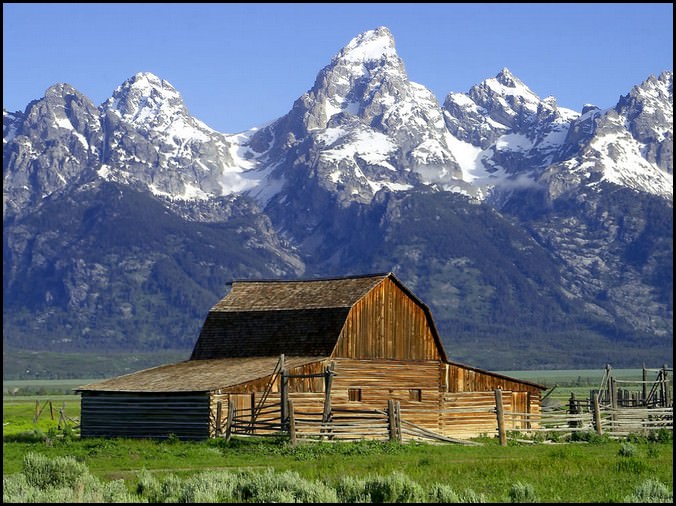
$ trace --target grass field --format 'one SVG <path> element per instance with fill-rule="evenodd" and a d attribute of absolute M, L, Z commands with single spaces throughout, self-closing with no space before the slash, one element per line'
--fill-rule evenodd
<path fill-rule="evenodd" d="M 312 443 L 291 447 L 285 441 L 240 439 L 198 442 L 88 439 L 71 441 L 54 439 L 40 442 L 4 442 L 3 447 L 3 475 L 21 472 L 23 460 L 28 453 L 38 453 L 52 459 L 69 456 L 85 464 L 93 475 L 104 481 L 124 479 L 129 491 L 137 490 L 142 470 L 147 470 L 155 479 L 170 482 L 185 480 L 204 472 L 252 470 L 296 473 L 304 480 L 335 486 L 343 478 L 386 477 L 401 473 L 427 491 L 440 484 L 462 495 L 483 498 L 482 502 L 509 502 L 509 491 L 517 484 L 527 485 L 540 502 L 621 502 L 645 482 L 654 479 L 670 487 L 673 482 L 673 447 L 671 442 L 637 441 L 630 443 L 606 440 L 588 443 L 572 443 L 557 445 L 522 445 L 512 442 L 506 447 L 500 447 L 494 439 L 486 439 L 481 446 L 379 443 Z M 629 455 L 622 451 L 629 443 L 632 449 Z"/>

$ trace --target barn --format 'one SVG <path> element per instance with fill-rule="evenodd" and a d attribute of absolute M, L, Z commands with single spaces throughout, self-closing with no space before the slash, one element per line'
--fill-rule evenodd
<path fill-rule="evenodd" d="M 391 273 L 323 279 L 234 281 L 228 294 L 210 309 L 189 360 L 152 368 L 79 387 L 81 398 L 81 437 L 165 438 L 172 434 L 183 439 L 203 439 L 236 433 L 269 434 L 293 430 L 310 438 L 317 435 L 338 439 L 378 438 L 392 433 L 393 416 L 410 427 L 409 437 L 468 438 L 495 431 L 496 421 L 494 411 L 497 389 L 508 411 L 538 414 L 544 387 L 448 360 L 429 308 Z M 506 420 L 508 429 L 524 428 L 519 420 Z"/>

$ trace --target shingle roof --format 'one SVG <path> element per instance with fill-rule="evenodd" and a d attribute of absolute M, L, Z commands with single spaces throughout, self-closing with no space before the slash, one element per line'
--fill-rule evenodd
<path fill-rule="evenodd" d="M 229 357 L 266 356 L 284 354 L 298 356 L 329 356 L 333 350 L 351 307 L 391 273 L 365 276 L 325 279 L 284 281 L 239 281 L 233 282 L 231 291 L 210 310 L 190 359 L 198 360 Z"/>
<path fill-rule="evenodd" d="M 262 357 L 232 358 L 208 360 L 190 360 L 156 367 L 78 387 L 76 391 L 142 392 L 206 392 L 237 385 L 272 374 L 280 356 Z M 325 357 L 293 357 L 285 356 L 285 367 L 288 369 L 323 359 Z"/>
<path fill-rule="evenodd" d="M 220 301 L 212 307 L 211 311 L 236 311 L 313 309 L 324 308 L 349 308 L 389 275 L 389 273 L 363 276 L 326 279 L 293 280 L 289 281 L 233 281 L 231 291 Z"/>

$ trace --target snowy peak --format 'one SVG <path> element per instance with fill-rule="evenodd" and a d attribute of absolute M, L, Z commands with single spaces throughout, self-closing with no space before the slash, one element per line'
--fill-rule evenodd
<path fill-rule="evenodd" d="M 88 98 L 69 85 L 61 83 L 47 89 L 43 98 L 30 103 L 23 114 L 4 114 L 3 122 L 4 140 L 3 159 L 4 163 L 3 182 L 5 196 L 3 211 L 19 214 L 44 198 L 78 180 L 82 174 L 98 164 L 102 135 L 97 108 Z"/>
<path fill-rule="evenodd" d="M 170 108 L 181 113 L 187 114 L 181 96 L 170 83 L 148 72 L 141 72 L 126 81 L 115 90 L 111 98 L 102 105 L 104 109 L 115 111 L 126 120 L 138 123 L 142 123 L 154 116 L 158 116 Z"/>
<path fill-rule="evenodd" d="M 651 76 L 641 84 L 634 87 L 628 95 L 621 98 L 615 110 L 621 115 L 626 117 L 630 124 L 630 129 L 635 138 L 640 142 L 647 143 L 660 143 L 668 139 L 673 139 L 673 72 L 662 72 L 659 77 Z"/>
<path fill-rule="evenodd" d="M 513 75 L 507 68 L 503 68 L 494 78 L 487 79 L 480 84 L 471 88 L 468 95 L 479 105 L 487 109 L 493 119 L 512 128 L 520 126 L 526 120 L 526 116 L 537 113 L 539 107 L 552 108 L 548 102 L 544 102 L 520 80 Z"/>
<path fill-rule="evenodd" d="M 305 145 L 311 151 L 300 156 L 294 152 L 294 160 L 312 160 L 311 174 L 315 174 L 321 186 L 340 195 L 339 199 L 347 205 L 352 201 L 369 202 L 380 188 L 405 189 L 421 184 L 444 186 L 461 184 L 461 170 L 450 149 L 451 138 L 446 128 L 441 107 L 432 93 L 423 86 L 409 81 L 402 61 L 397 55 L 393 36 L 387 28 L 381 27 L 359 34 L 334 56 L 329 64 L 320 71 L 312 88 L 297 100 L 289 114 L 265 130 L 255 133 L 250 144 L 258 146 L 272 141 L 269 153 L 288 152 L 298 146 Z M 285 172 L 303 171 L 307 168 L 290 160 L 293 168 L 285 168 Z"/>
<path fill-rule="evenodd" d="M 351 40 L 338 54 L 334 60 L 356 63 L 364 63 L 370 61 L 378 61 L 389 58 L 398 58 L 395 48 L 394 38 L 388 28 L 382 26 L 375 29 L 363 33 Z"/>

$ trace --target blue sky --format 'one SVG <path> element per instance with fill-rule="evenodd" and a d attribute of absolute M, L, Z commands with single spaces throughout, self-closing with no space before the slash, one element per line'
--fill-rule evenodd
<path fill-rule="evenodd" d="M 191 114 L 222 133 L 235 133 L 264 124 L 287 113 L 296 99 L 313 86 L 317 73 L 356 35 L 379 26 L 387 26 L 394 35 L 396 48 L 411 80 L 429 88 L 441 102 L 449 92 L 463 92 L 506 67 L 541 98 L 553 95 L 560 106 L 580 111 L 587 102 L 606 109 L 652 74 L 673 69 L 673 3 L 528 4 L 384 3 L 361 3 L 121 4 L 30 4 L 4 3 L 3 8 L 3 107 L 10 111 L 23 110 L 31 100 L 42 98 L 47 87 L 62 82 L 71 84 L 98 105 L 111 96 L 115 88 L 138 72 L 149 71 L 170 82 L 181 94 Z"/>

